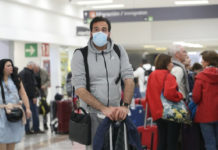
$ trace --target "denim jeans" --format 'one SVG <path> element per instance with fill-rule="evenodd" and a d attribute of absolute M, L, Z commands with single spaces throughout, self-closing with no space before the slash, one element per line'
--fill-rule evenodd
<path fill-rule="evenodd" d="M 37 105 L 33 103 L 33 100 L 29 100 L 31 112 L 32 112 L 33 127 L 33 129 L 35 132 L 39 131 L 39 122 L 38 109 Z M 28 119 L 26 125 L 25 126 L 25 130 L 26 132 L 30 131 L 30 119 Z"/>
<path fill-rule="evenodd" d="M 205 146 L 206 150 L 218 150 L 218 121 L 214 122 L 208 123 L 200 123 L 201 131 L 205 142 Z"/>

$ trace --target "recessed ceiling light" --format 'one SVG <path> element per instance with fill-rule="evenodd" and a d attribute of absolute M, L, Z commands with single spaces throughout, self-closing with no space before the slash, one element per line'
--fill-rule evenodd
<path fill-rule="evenodd" d="M 105 4 L 109 4 L 113 2 L 113 0 L 88 0 L 86 1 L 77 1 L 76 4 L 81 5 L 92 5 Z"/>
<path fill-rule="evenodd" d="M 92 6 L 92 8 L 97 9 L 110 8 L 123 8 L 124 6 L 124 4 L 114 4 L 112 5 L 104 5 Z"/>
<path fill-rule="evenodd" d="M 198 44 L 190 43 L 182 41 L 178 41 L 180 42 L 173 42 L 174 45 L 180 45 L 186 47 L 200 48 L 204 47 L 202 46 L 204 45 Z"/>
<path fill-rule="evenodd" d="M 155 48 L 157 46 L 153 45 L 145 45 L 142 47 L 147 48 Z"/>
<path fill-rule="evenodd" d="M 156 50 L 159 51 L 164 51 L 168 49 L 165 47 L 157 47 Z"/>
<path fill-rule="evenodd" d="M 176 1 L 174 2 L 176 6 L 177 5 L 191 5 L 204 4 L 208 4 L 209 3 L 208 0 L 193 0 L 189 1 Z"/>

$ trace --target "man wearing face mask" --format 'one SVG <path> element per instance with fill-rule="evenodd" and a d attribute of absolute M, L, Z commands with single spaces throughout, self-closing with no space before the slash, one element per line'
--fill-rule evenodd
<path fill-rule="evenodd" d="M 111 25 L 108 19 L 101 17 L 95 17 L 90 24 L 90 38 L 87 49 L 88 51 L 87 59 L 89 71 L 90 83 L 90 90 L 87 89 L 86 82 L 86 74 L 83 55 L 80 50 L 76 50 L 73 56 L 71 65 L 72 69 L 72 82 L 75 89 L 76 95 L 78 95 L 81 100 L 81 102 L 86 109 L 90 113 L 92 122 L 92 142 L 97 128 L 100 123 L 105 116 L 110 118 L 112 120 L 121 120 L 125 119 L 129 111 L 129 105 L 131 101 L 133 95 L 134 87 L 133 74 L 133 70 L 131 65 L 127 54 L 125 50 L 122 46 L 114 44 L 110 37 Z M 121 78 L 124 82 L 125 86 L 124 91 L 123 104 L 124 105 L 120 106 L 121 94 Z M 115 51 L 115 45 L 119 47 L 120 57 Z"/>

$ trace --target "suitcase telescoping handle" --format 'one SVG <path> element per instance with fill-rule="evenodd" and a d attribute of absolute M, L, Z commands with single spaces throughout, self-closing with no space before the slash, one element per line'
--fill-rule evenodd
<path fill-rule="evenodd" d="M 124 146 L 125 150 L 128 150 L 127 137 L 127 133 L 126 124 L 124 123 L 122 123 L 124 127 Z M 112 125 L 111 123 L 109 130 L 109 134 L 110 146 L 110 150 L 113 150 L 113 141 L 112 136 L 113 138 L 112 129 Z"/>
<path fill-rule="evenodd" d="M 147 125 L 147 121 L 150 121 L 150 126 L 154 125 L 153 124 L 153 120 L 152 117 L 147 118 L 148 113 L 147 115 L 148 109 L 148 104 L 146 100 L 145 105 L 146 105 L 145 108 L 145 116 L 144 123 L 144 127 L 145 129 Z"/>

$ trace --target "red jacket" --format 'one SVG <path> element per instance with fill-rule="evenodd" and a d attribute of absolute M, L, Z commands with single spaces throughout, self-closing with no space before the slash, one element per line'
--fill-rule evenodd
<path fill-rule="evenodd" d="M 212 67 L 208 67 L 206 68 L 196 76 L 195 82 L 193 90 L 193 101 L 197 104 L 197 108 L 194 122 L 205 123 L 217 121 L 218 121 L 218 68 Z"/>
<path fill-rule="evenodd" d="M 159 119 L 162 117 L 163 109 L 162 103 L 160 97 L 164 86 L 164 95 L 167 99 L 175 102 L 179 102 L 183 97 L 181 93 L 177 91 L 177 86 L 176 78 L 167 70 L 154 70 L 149 76 L 147 85 L 146 96 L 146 100 L 148 101 L 150 112 L 151 110 L 151 115 L 154 121 L 155 120 Z M 165 80 L 165 88 L 164 85 L 164 78 Z M 165 78 L 166 76 L 166 80 Z"/>

